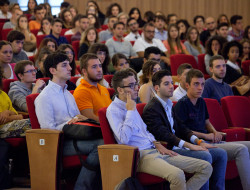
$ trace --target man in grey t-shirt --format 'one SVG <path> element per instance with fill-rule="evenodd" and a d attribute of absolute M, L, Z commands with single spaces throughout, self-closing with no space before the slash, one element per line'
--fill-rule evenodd
<path fill-rule="evenodd" d="M 14 28 L 16 26 L 17 20 L 23 13 L 24 12 L 20 9 L 13 9 L 11 13 L 12 15 L 12 17 L 11 17 L 9 22 L 7 22 L 3 25 L 3 29 L 12 28 Z"/>

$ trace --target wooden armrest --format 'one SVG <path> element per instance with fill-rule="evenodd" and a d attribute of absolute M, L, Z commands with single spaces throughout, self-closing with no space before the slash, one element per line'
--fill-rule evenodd
<path fill-rule="evenodd" d="M 134 150 L 139 148 L 135 146 L 124 145 L 120 144 L 109 144 L 107 145 L 102 145 L 98 146 L 98 149 L 113 149 L 128 150 Z"/>
<path fill-rule="evenodd" d="M 33 133 L 40 134 L 38 133 L 43 134 L 58 134 L 63 133 L 63 131 L 50 129 L 30 129 L 32 130 L 28 130 L 24 133 Z"/>
<path fill-rule="evenodd" d="M 30 113 L 26 112 L 17 111 L 18 114 L 25 115 L 30 115 L 28 114 Z"/>

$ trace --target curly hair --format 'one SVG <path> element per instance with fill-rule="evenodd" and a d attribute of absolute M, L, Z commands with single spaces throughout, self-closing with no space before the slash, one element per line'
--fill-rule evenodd
<path fill-rule="evenodd" d="M 143 75 L 140 76 L 140 85 L 144 84 L 149 82 L 149 78 L 147 78 L 153 74 L 153 72 L 154 66 L 158 64 L 159 66 L 159 63 L 155 61 L 151 60 L 146 61 L 143 65 L 142 68 Z"/>
<path fill-rule="evenodd" d="M 232 41 L 228 42 L 227 42 L 222 50 L 222 55 L 224 58 L 225 59 L 229 59 L 228 54 L 231 47 L 236 47 L 234 46 L 238 47 L 239 51 L 239 56 L 240 58 L 243 53 L 243 47 L 241 43 L 235 40 Z"/>
<path fill-rule="evenodd" d="M 214 40 L 218 41 L 218 42 L 220 45 L 220 49 L 218 53 L 220 56 L 223 48 L 223 46 L 227 41 L 224 37 L 216 35 L 214 36 L 213 36 L 207 41 L 206 46 L 206 54 L 210 54 L 208 55 L 213 56 L 213 52 L 211 47 L 212 43 Z"/>
<path fill-rule="evenodd" d="M 116 6 L 117 8 L 118 6 L 119 12 L 119 13 L 123 11 L 122 10 L 121 6 L 117 3 L 114 3 L 109 6 L 107 8 L 106 16 L 107 18 L 112 15 L 112 8 Z"/>

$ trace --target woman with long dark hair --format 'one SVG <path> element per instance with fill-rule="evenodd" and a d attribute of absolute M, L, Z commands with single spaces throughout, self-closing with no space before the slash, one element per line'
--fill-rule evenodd
<path fill-rule="evenodd" d="M 28 10 L 24 11 L 23 14 L 29 14 L 34 15 L 34 10 L 37 5 L 38 5 L 36 0 L 29 0 L 28 3 L 27 8 L 28 6 Z"/>
<path fill-rule="evenodd" d="M 51 31 L 52 25 L 51 26 L 52 18 L 50 17 L 44 17 L 41 22 L 41 28 L 40 28 L 38 33 L 36 34 L 39 35 L 43 35 L 47 34 L 45 35 L 50 35 Z"/>
<path fill-rule="evenodd" d="M 137 21 L 139 25 L 139 28 L 142 28 L 146 22 L 143 20 L 142 21 L 140 10 L 137 8 L 135 7 L 131 9 L 129 13 L 129 17 L 135 18 Z"/>
<path fill-rule="evenodd" d="M 97 16 L 99 19 L 101 24 L 103 24 L 105 19 L 105 15 L 101 12 L 98 5 L 95 1 L 91 0 L 89 0 L 87 3 L 87 7 L 91 5 L 92 5 L 96 8 L 97 12 Z"/>
<path fill-rule="evenodd" d="M 187 38 L 186 39 L 187 32 L 190 26 L 190 25 L 187 20 L 181 19 L 182 20 L 178 20 L 176 24 L 178 26 L 179 30 L 180 39 L 182 40 L 186 40 Z"/>

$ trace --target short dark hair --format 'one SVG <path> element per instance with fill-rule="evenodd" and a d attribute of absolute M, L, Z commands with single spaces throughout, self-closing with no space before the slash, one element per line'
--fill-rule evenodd
<path fill-rule="evenodd" d="M 54 68 L 57 69 L 57 65 L 61 62 L 66 61 L 64 60 L 70 61 L 68 57 L 63 51 L 57 50 L 57 51 L 47 56 L 43 64 L 44 69 L 47 76 L 48 76 L 52 79 L 53 79 L 53 75 L 49 70 L 50 68 Z"/>
<path fill-rule="evenodd" d="M 229 59 L 228 55 L 230 48 L 235 46 L 239 48 L 239 56 L 240 58 L 243 53 L 243 47 L 241 43 L 235 40 L 232 40 L 234 41 L 227 42 L 222 50 L 222 55 L 225 59 Z"/>
<path fill-rule="evenodd" d="M 203 20 L 203 24 L 205 22 L 205 18 L 201 15 L 196 15 L 198 16 L 195 16 L 193 20 L 195 26 L 197 19 L 201 18 Z"/>
<path fill-rule="evenodd" d="M 146 11 L 144 14 L 144 18 L 148 19 L 147 20 L 147 22 L 154 21 L 155 14 L 151 11 Z"/>
<path fill-rule="evenodd" d="M 154 22 L 156 22 L 156 19 L 164 21 L 166 24 L 166 19 L 164 15 L 158 15 L 154 17 Z"/>
<path fill-rule="evenodd" d="M 53 26 L 56 22 L 60 22 L 63 26 L 63 22 L 60 18 L 56 18 L 52 20 L 51 25 Z"/>
<path fill-rule="evenodd" d="M 5 4 L 9 5 L 11 3 L 7 0 L 1 0 L 0 2 L 0 6 L 4 6 Z"/>
<path fill-rule="evenodd" d="M 42 10 L 43 8 L 43 6 L 41 5 L 39 5 L 35 7 L 34 12 L 36 15 L 36 11 Z"/>
<path fill-rule="evenodd" d="M 144 52 L 144 57 L 147 61 L 148 60 L 151 53 L 156 54 L 156 55 L 161 54 L 161 50 L 157 47 L 152 46 L 147 48 L 146 48 Z"/>
<path fill-rule="evenodd" d="M 244 18 L 242 16 L 238 15 L 233 15 L 230 19 L 230 23 L 235 25 L 237 22 L 237 20 L 241 20 Z"/>
<path fill-rule="evenodd" d="M 226 23 L 222 22 L 224 23 L 219 23 L 217 26 L 217 30 L 220 30 L 220 28 L 225 26 L 228 27 L 229 27 L 228 23 Z"/>
<path fill-rule="evenodd" d="M 149 23 L 146 23 L 143 27 L 144 32 L 145 31 L 147 27 L 147 26 L 154 27 L 155 27 L 153 24 L 148 22 Z"/>
<path fill-rule="evenodd" d="M 123 69 L 121 70 L 116 72 L 113 77 L 112 80 L 113 87 L 116 93 L 119 95 L 117 89 L 118 87 L 122 87 L 124 86 L 123 79 L 127 78 L 127 77 L 135 75 L 131 71 L 127 69 Z"/>
<path fill-rule="evenodd" d="M 182 73 L 183 73 L 185 69 L 192 69 L 192 66 L 188 63 L 184 63 L 180 65 L 177 70 L 177 75 L 182 75 Z"/>
<path fill-rule="evenodd" d="M 29 65 L 34 66 L 33 62 L 32 62 L 28 60 L 21 60 L 23 61 L 18 61 L 14 68 L 14 70 L 15 74 L 19 81 L 21 80 L 18 75 L 18 74 L 22 74 L 23 76 L 25 68 L 28 64 Z"/>
<path fill-rule="evenodd" d="M 130 17 L 127 21 L 127 26 L 129 26 L 129 24 L 128 23 L 132 20 L 134 20 L 138 23 L 136 19 L 132 17 Z"/>
<path fill-rule="evenodd" d="M 60 8 L 68 8 L 69 5 L 70 7 L 70 3 L 66 2 L 62 2 Z"/>
<path fill-rule="evenodd" d="M 22 32 L 15 30 L 13 30 L 9 32 L 7 36 L 7 41 L 9 41 L 11 43 L 16 40 L 24 40 L 25 38 L 24 34 Z"/>
<path fill-rule="evenodd" d="M 98 56 L 96 54 L 92 53 L 86 53 L 82 56 L 81 57 L 79 61 L 80 61 L 80 69 L 82 72 L 82 69 L 86 69 L 87 71 L 88 65 L 88 61 L 92 59 L 98 59 L 99 60 Z"/>
<path fill-rule="evenodd" d="M 118 66 L 118 63 L 120 59 L 125 59 L 128 63 L 128 60 L 126 56 L 124 54 L 120 53 L 115 53 L 117 54 L 114 54 L 112 58 L 112 62 L 113 66 Z"/>
<path fill-rule="evenodd" d="M 89 18 L 85 15 L 80 15 L 79 17 L 79 21 L 80 23 L 81 19 L 87 19 Z"/>
<path fill-rule="evenodd" d="M 116 16 L 112 15 L 111 14 L 108 18 L 108 22 L 109 22 L 111 18 L 118 18 Z"/>
<path fill-rule="evenodd" d="M 204 78 L 204 77 L 203 73 L 199 70 L 195 69 L 190 69 L 190 71 L 188 71 L 186 78 L 186 84 L 187 82 L 190 86 L 192 78 Z"/>
<path fill-rule="evenodd" d="M 82 15 L 79 14 L 75 16 L 72 20 L 72 24 L 71 24 L 74 29 L 76 27 L 75 24 L 78 20 L 80 23 L 79 19 Z"/>
<path fill-rule="evenodd" d="M 153 86 L 159 85 L 160 86 L 162 79 L 164 76 L 171 76 L 171 75 L 170 71 L 166 70 L 162 70 L 157 72 L 153 75 L 152 80 Z"/>
<path fill-rule="evenodd" d="M 212 43 L 214 40 L 218 41 L 220 45 L 220 49 L 218 53 L 219 54 L 221 55 L 222 50 L 224 45 L 227 41 L 224 37 L 216 35 L 212 36 L 206 43 L 206 54 L 210 54 L 208 55 L 213 56 L 213 52 L 211 47 Z"/>
<path fill-rule="evenodd" d="M 211 57 L 209 61 L 209 67 L 212 67 L 213 69 L 213 62 L 216 60 L 224 60 L 224 58 L 220 55 L 215 55 Z"/>
<path fill-rule="evenodd" d="M 113 29 L 115 29 L 117 25 L 123 25 L 125 28 L 125 24 L 122 22 L 116 22 L 115 24 L 114 22 Z"/>

